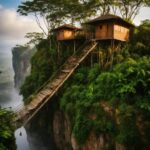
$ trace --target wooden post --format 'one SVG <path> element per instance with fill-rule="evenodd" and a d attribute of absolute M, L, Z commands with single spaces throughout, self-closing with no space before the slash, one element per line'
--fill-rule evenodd
<path fill-rule="evenodd" d="M 100 51 L 98 51 L 99 61 L 99 63 L 98 63 L 100 67 L 101 62 L 100 64 L 101 60 L 100 55 Z"/>
<path fill-rule="evenodd" d="M 57 57 L 58 55 L 58 64 L 60 61 L 60 44 L 58 40 L 57 52 L 58 53 Z"/>
<path fill-rule="evenodd" d="M 114 42 L 116 41 L 112 40 L 111 43 L 112 41 L 111 45 L 112 51 L 111 61 L 111 65 L 110 70 L 112 70 L 114 57 L 115 46 Z"/>
<path fill-rule="evenodd" d="M 114 48 L 115 44 L 114 42 L 116 41 L 112 40 L 111 41 L 111 47 L 114 53 L 114 50 L 115 46 Z"/>
<path fill-rule="evenodd" d="M 51 39 L 51 35 L 49 35 L 48 37 L 49 39 L 50 49 L 51 51 L 51 43 L 52 45 Z"/>
<path fill-rule="evenodd" d="M 99 61 L 98 65 L 99 63 L 99 68 L 101 65 L 101 58 L 100 54 L 101 48 L 100 50 L 100 45 L 98 45 L 98 51 Z"/>
<path fill-rule="evenodd" d="M 91 53 L 91 68 L 93 65 L 93 55 L 92 54 L 94 53 Z"/>
<path fill-rule="evenodd" d="M 76 51 L 75 39 L 73 42 L 75 43 L 73 43 L 74 47 L 74 55 Z"/>

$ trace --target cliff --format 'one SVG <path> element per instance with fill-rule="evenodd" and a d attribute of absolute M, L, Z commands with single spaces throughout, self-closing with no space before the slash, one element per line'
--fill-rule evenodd
<path fill-rule="evenodd" d="M 58 99 L 60 109 L 56 110 L 53 116 L 53 127 L 54 137 L 56 144 L 60 150 L 69 146 L 74 150 L 98 150 L 105 149 L 103 150 L 112 149 L 118 150 L 133 149 L 139 149 L 143 150 L 149 148 L 148 140 L 150 123 L 148 117 L 150 114 L 148 100 L 149 94 L 148 90 L 150 85 L 148 80 L 148 73 L 146 73 L 150 69 L 150 65 L 148 65 L 150 61 L 149 57 L 144 57 L 137 60 L 130 59 L 125 61 L 120 64 L 115 65 L 111 72 L 105 72 L 101 73 L 97 64 L 91 67 L 93 68 L 81 66 L 64 87 L 59 100 Z M 146 74 L 142 74 L 140 70 L 143 70 Z"/>
<path fill-rule="evenodd" d="M 122 145 L 114 142 L 114 140 L 108 135 L 110 134 L 105 133 L 99 134 L 101 135 L 96 135 L 91 129 L 91 131 L 88 136 L 84 144 L 79 144 L 76 139 L 71 129 L 71 124 L 68 115 L 64 114 L 62 111 L 59 111 L 55 112 L 53 123 L 54 139 L 57 146 L 59 150 L 66 150 L 70 149 L 75 150 L 105 150 L 112 149 L 119 150 L 123 150 L 126 148 Z M 85 125 L 86 127 L 86 124 Z"/>
<path fill-rule="evenodd" d="M 149 100 L 150 96 L 150 81 L 149 77 L 150 73 L 150 59 L 147 44 L 141 40 L 141 32 L 139 37 L 138 33 L 134 35 L 136 40 L 129 43 L 122 48 L 117 47 L 114 51 L 105 43 L 104 48 L 101 42 L 93 55 L 89 56 L 85 62 L 78 67 L 74 73 L 58 92 L 38 113 L 27 126 L 27 132 L 29 129 L 33 136 L 37 136 L 42 144 L 47 148 L 44 149 L 50 149 L 50 140 L 54 145 L 54 149 L 65 150 L 109 150 L 107 149 L 116 150 L 145 150 L 149 149 L 150 129 L 150 104 Z M 32 90 L 32 86 L 38 83 L 43 75 L 52 70 L 48 75 L 52 75 L 55 70 L 54 68 L 52 71 L 54 63 L 57 69 L 57 55 L 56 48 L 47 50 L 43 49 L 38 50 L 33 64 L 34 71 L 32 74 L 30 82 L 26 82 L 26 89 L 23 91 L 25 96 L 25 93 Z M 66 43 L 66 49 L 62 49 L 61 55 L 63 58 L 67 48 L 67 44 Z M 139 43 L 142 43 L 146 46 L 139 46 Z M 44 69 L 39 71 L 39 66 Z M 53 64 L 50 69 L 50 64 Z"/>
<path fill-rule="evenodd" d="M 13 57 L 12 58 L 14 73 L 15 74 L 14 77 L 15 87 L 19 89 L 23 83 L 26 77 L 27 76 L 29 75 L 31 70 L 31 66 L 30 62 L 31 58 L 35 52 L 35 49 L 32 49 L 28 47 L 22 46 L 17 46 L 12 49 L 12 53 Z"/>
<path fill-rule="evenodd" d="M 150 96 L 148 91 L 150 86 L 148 78 L 149 78 L 148 73 L 150 69 L 150 58 L 144 57 L 137 60 L 130 59 L 114 67 L 113 71 L 100 73 L 98 64 L 94 65 L 92 68 L 83 66 L 77 69 L 75 73 L 66 83 L 56 96 L 53 97 L 40 111 L 33 119 L 28 126 L 27 129 L 39 138 L 43 145 L 50 149 L 49 144 L 49 140 L 60 150 L 105 150 L 112 149 L 116 150 L 137 149 L 144 150 L 149 148 L 149 133 L 150 129 L 149 114 L 150 116 L 148 97 Z M 142 69 L 145 73 L 143 74 Z"/>

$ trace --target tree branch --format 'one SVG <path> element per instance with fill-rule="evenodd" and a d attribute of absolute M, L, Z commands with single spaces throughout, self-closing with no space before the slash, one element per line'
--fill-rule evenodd
<path fill-rule="evenodd" d="M 34 15 L 37 23 L 40 28 L 47 37 L 47 34 L 41 25 L 41 24 L 38 17 L 36 12 L 35 11 Z"/>

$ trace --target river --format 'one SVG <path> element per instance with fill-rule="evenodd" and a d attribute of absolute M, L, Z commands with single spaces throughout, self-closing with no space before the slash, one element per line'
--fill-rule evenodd
<path fill-rule="evenodd" d="M 23 103 L 22 96 L 18 94 L 20 93 L 14 88 L 14 73 L 12 65 L 12 55 L 11 48 L 0 48 L 0 105 L 2 108 L 6 108 L 14 110 L 19 106 L 23 106 Z M 48 148 L 44 146 L 40 143 L 43 141 L 39 141 L 38 138 L 38 137 L 35 132 L 34 135 L 35 136 L 30 136 L 34 134 L 32 133 L 30 134 L 28 130 L 28 136 L 24 127 L 20 127 L 22 128 L 16 130 L 14 134 L 16 139 L 17 150 L 41 150 L 54 149 L 52 148 Z M 28 142 L 28 138 L 29 140 L 31 142 Z M 37 147 L 38 144 L 38 149 Z"/>

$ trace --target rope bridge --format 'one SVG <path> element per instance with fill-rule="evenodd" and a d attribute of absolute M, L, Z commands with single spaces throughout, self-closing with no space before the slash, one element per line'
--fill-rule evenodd
<path fill-rule="evenodd" d="M 16 114 L 15 122 L 16 126 L 16 128 L 23 126 L 25 126 L 30 120 L 53 96 L 59 89 L 64 83 L 72 74 L 79 65 L 88 55 L 91 51 L 93 51 L 97 44 L 95 41 L 89 41 L 85 43 L 84 43 L 81 49 L 77 51 L 76 52 L 76 53 L 67 59 L 67 60 L 58 70 L 41 88 L 37 90 L 35 94 L 29 97 L 30 101 L 30 103 L 26 105 L 25 106 L 21 105 L 15 108 L 14 111 Z M 82 48 L 82 52 L 81 50 Z"/>

